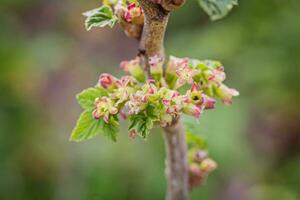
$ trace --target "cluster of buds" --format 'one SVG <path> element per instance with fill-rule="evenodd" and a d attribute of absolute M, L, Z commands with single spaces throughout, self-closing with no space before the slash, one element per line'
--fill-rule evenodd
<path fill-rule="evenodd" d="M 112 8 L 113 8 L 115 17 L 117 18 L 120 24 L 120 25 L 124 30 L 125 34 L 129 37 L 130 37 L 138 39 L 141 37 L 144 21 L 144 12 L 142 8 L 139 4 L 138 1 L 134 0 L 104 0 L 103 4 Z"/>
<path fill-rule="evenodd" d="M 154 80 L 159 81 L 162 79 L 163 71 L 163 65 L 164 61 L 163 57 L 159 55 L 155 55 L 155 56 L 149 58 L 149 62 L 150 70 L 151 75 Z"/>
<path fill-rule="evenodd" d="M 140 59 L 141 58 L 137 57 L 134 59 L 129 61 L 125 61 L 121 62 L 120 66 L 123 70 L 131 75 L 136 79 L 141 82 L 145 82 L 145 77 L 144 72 L 141 66 L 140 65 Z"/>
<path fill-rule="evenodd" d="M 211 97 L 216 97 L 221 99 L 224 104 L 228 105 L 232 103 L 232 97 L 240 95 L 238 91 L 223 84 L 226 77 L 224 70 L 224 68 L 220 62 L 216 61 L 206 60 L 208 61 L 200 61 L 192 59 L 182 58 L 178 58 L 171 56 L 167 65 L 166 74 L 166 81 L 170 88 L 177 89 L 187 84 L 192 84 L 198 87 L 202 92 Z"/>
<path fill-rule="evenodd" d="M 114 106 L 112 100 L 107 97 L 103 97 L 100 99 L 101 98 L 96 98 L 95 101 L 95 105 L 96 109 L 93 112 L 93 117 L 96 119 L 103 118 L 103 120 L 107 123 L 109 123 L 110 115 L 114 115 L 118 113 L 118 109 L 115 107 Z"/>
<path fill-rule="evenodd" d="M 233 96 L 237 96 L 239 92 L 224 85 L 225 75 L 223 66 L 219 62 L 213 61 L 205 61 L 203 62 L 186 58 L 177 58 L 171 56 L 166 68 L 166 75 L 164 79 L 163 74 L 163 68 L 164 60 L 158 55 L 149 58 L 149 63 L 151 75 L 153 79 L 146 80 L 144 71 L 141 65 L 139 57 L 129 61 L 123 61 L 120 65 L 123 70 L 129 74 L 119 79 L 109 74 L 101 74 L 99 80 L 99 86 L 104 88 L 108 91 L 109 95 L 101 99 L 95 99 L 95 109 L 93 115 L 95 119 L 103 118 L 106 123 L 109 123 L 110 115 L 114 115 L 119 114 L 123 117 L 128 117 L 141 114 L 146 115 L 150 114 L 147 110 L 150 105 L 154 108 L 151 112 L 153 121 L 163 127 L 168 126 L 183 113 L 199 118 L 205 109 L 214 109 L 216 102 L 215 98 L 220 98 L 226 104 L 230 104 Z M 184 90 L 177 90 L 184 85 L 189 86 Z"/>
<path fill-rule="evenodd" d="M 190 190 L 202 184 L 206 179 L 211 172 L 217 168 L 217 163 L 211 159 L 209 158 L 207 152 L 203 150 L 192 150 L 194 151 L 190 151 L 188 156 L 189 158 L 189 186 Z"/>
<path fill-rule="evenodd" d="M 144 21 L 144 15 L 143 10 L 139 5 L 137 1 L 135 2 L 129 2 L 120 0 L 115 4 L 114 9 L 116 14 L 119 18 L 120 20 L 124 20 L 125 22 L 140 25 L 142 25 Z"/>

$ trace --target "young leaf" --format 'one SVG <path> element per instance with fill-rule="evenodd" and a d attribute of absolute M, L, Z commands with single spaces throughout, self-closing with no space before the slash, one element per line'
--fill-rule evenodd
<path fill-rule="evenodd" d="M 101 128 L 103 125 L 104 121 L 102 120 L 95 120 L 92 115 L 91 112 L 86 110 L 80 116 L 77 122 L 75 127 L 72 132 L 70 139 L 70 140 L 75 141 L 80 141 L 90 139 L 94 137 L 101 132 Z"/>
<path fill-rule="evenodd" d="M 103 27 L 107 25 L 112 28 L 117 21 L 119 19 L 114 15 L 113 11 L 110 6 L 104 5 L 100 7 L 83 13 L 83 15 L 87 17 L 85 21 L 85 26 L 88 31 L 93 27 Z"/>
<path fill-rule="evenodd" d="M 186 132 L 186 137 L 187 143 L 189 147 L 194 147 L 200 149 L 206 149 L 207 145 L 207 144 L 204 138 L 201 137 L 199 133 L 199 125 L 193 117 L 185 115 L 182 115 L 182 117 L 184 125 Z"/>
<path fill-rule="evenodd" d="M 191 132 L 194 132 L 195 133 L 199 131 L 199 124 L 197 120 L 197 119 L 194 118 L 194 117 L 184 114 L 183 113 L 181 117 L 185 128 L 185 129 Z"/>
<path fill-rule="evenodd" d="M 137 134 L 145 139 L 149 136 L 150 130 L 152 129 L 153 125 L 153 119 L 143 114 L 137 114 L 139 115 L 134 115 L 129 118 L 129 130 L 130 130 L 134 129 L 137 133 Z"/>
<path fill-rule="evenodd" d="M 112 116 L 110 117 L 110 121 L 109 123 L 105 123 L 103 119 L 94 119 L 92 115 L 91 111 L 85 110 L 80 116 L 75 127 L 72 132 L 70 139 L 72 141 L 81 141 L 90 139 L 101 133 L 108 137 L 115 142 L 117 139 L 117 134 L 119 130 L 118 127 L 119 125 L 117 116 Z"/>
<path fill-rule="evenodd" d="M 159 112 L 156 105 L 150 104 L 146 107 L 145 111 L 147 116 L 148 117 L 153 120 L 157 120 L 159 115 Z"/>
<path fill-rule="evenodd" d="M 89 88 L 84 90 L 80 93 L 77 96 L 77 100 L 80 105 L 83 109 L 90 110 L 94 109 L 95 107 L 94 103 L 96 98 L 99 97 L 107 96 L 108 94 L 106 90 L 104 88 L 100 87 L 92 87 L 94 88 Z"/>
<path fill-rule="evenodd" d="M 119 124 L 117 116 L 111 116 L 110 118 L 110 122 L 108 123 L 103 123 L 103 131 L 104 135 L 108 137 L 115 142 L 117 141 L 117 135 L 119 131 Z"/>
<path fill-rule="evenodd" d="M 230 12 L 233 7 L 234 6 L 238 4 L 238 0 L 198 0 L 200 5 L 209 16 L 210 16 L 211 20 L 216 20 L 220 19 L 224 17 Z"/>
<path fill-rule="evenodd" d="M 203 138 L 198 134 L 187 131 L 186 134 L 186 140 L 189 147 L 190 148 L 195 148 L 205 150 L 207 149 L 207 143 L 204 138 Z"/>

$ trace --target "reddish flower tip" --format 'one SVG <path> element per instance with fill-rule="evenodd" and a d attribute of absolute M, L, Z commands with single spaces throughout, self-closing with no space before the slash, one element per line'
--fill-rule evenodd
<path fill-rule="evenodd" d="M 99 85 L 106 89 L 112 86 L 113 86 L 114 83 L 116 79 L 111 75 L 107 73 L 104 73 L 100 75 L 99 80 Z"/>

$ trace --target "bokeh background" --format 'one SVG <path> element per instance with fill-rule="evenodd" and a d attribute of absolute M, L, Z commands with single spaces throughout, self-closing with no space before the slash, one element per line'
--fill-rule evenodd
<path fill-rule="evenodd" d="M 140 139 L 132 140 L 128 138 L 124 122 L 118 143 L 113 143 L 103 136 L 81 143 L 68 142 L 69 135 L 81 110 L 73 96 L 81 90 L 95 84 L 100 73 L 109 72 L 119 75 L 122 73 L 118 66 L 120 61 L 133 58 L 136 54 L 137 42 L 124 36 L 123 32 L 118 28 L 95 29 L 89 32 L 84 31 L 82 12 L 100 5 L 100 1 L 66 0 L 1 0 L 0 7 L 0 179 L 0 200 L 157 200 L 164 199 L 165 188 L 164 167 L 165 152 L 161 132 L 156 128 L 146 142 Z M 219 167 L 209 178 L 203 186 L 193 191 L 190 200 L 300 200 L 300 28 L 300 1 L 296 0 L 240 0 L 240 5 L 225 19 L 212 23 L 198 6 L 196 0 L 191 0 L 181 9 L 172 14 L 165 42 L 167 53 L 178 56 L 187 56 L 203 59 L 207 58 L 222 60 L 229 78 L 226 83 L 237 88 L 241 94 L 229 108 L 218 103 L 217 109 L 204 114 L 199 125 L 199 133 L 207 139 L 211 156 L 219 163 Z"/>

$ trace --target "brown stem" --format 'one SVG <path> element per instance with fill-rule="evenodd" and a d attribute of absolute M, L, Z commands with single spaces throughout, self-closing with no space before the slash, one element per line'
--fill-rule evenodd
<path fill-rule="evenodd" d="M 166 163 L 167 188 L 166 200 L 186 200 L 188 195 L 188 172 L 186 155 L 187 151 L 185 137 L 185 133 L 182 124 L 179 120 L 174 120 L 174 123 L 164 129 L 164 135 L 166 146 L 166 150 L 167 154 Z M 155 3 L 149 0 L 138 0 L 144 11 L 144 23 L 142 36 L 140 41 L 139 54 L 144 60 L 145 67 L 150 77 L 150 71 L 148 61 L 149 57 L 156 55 L 158 55 L 164 58 L 164 37 L 169 17 L 171 11 L 180 6 L 184 3 L 184 0 L 162 0 L 161 4 Z"/>
<path fill-rule="evenodd" d="M 188 196 L 188 170 L 186 154 L 187 153 L 187 149 L 185 137 L 185 132 L 181 122 L 177 121 L 176 123 L 171 126 L 164 128 L 164 135 L 167 155 L 166 164 L 166 173 L 168 184 L 168 188 L 166 196 L 166 200 L 186 200 Z"/>
<path fill-rule="evenodd" d="M 163 46 L 164 37 L 169 16 L 169 11 L 167 11 L 159 4 L 154 3 L 148 0 L 139 0 L 139 2 L 144 11 L 144 23 L 142 35 L 140 42 L 139 49 L 139 55 L 144 59 L 145 68 L 148 73 L 149 77 L 151 77 L 150 70 L 148 62 L 148 58 L 158 54 L 162 57 L 164 57 L 164 44 Z"/>
<path fill-rule="evenodd" d="M 169 16 L 169 12 L 165 10 L 158 4 L 152 2 L 148 0 L 139 0 L 140 3 L 143 9 L 145 14 L 144 19 L 144 26 L 142 36 L 140 43 L 140 50 L 145 50 L 146 56 L 153 56 L 156 54 L 163 54 L 163 42 L 166 28 L 168 21 Z"/>

